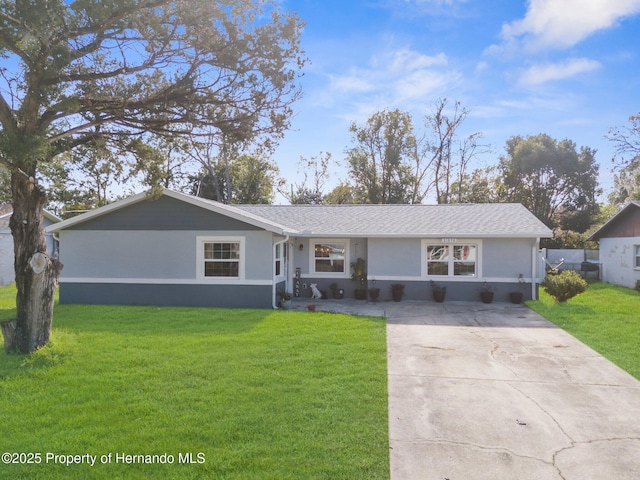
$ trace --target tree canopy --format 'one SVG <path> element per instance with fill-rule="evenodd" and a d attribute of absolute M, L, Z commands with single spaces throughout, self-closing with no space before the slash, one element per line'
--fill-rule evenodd
<path fill-rule="evenodd" d="M 295 14 L 282 11 L 277 0 L 0 0 L 0 56 L 3 61 L 0 71 L 0 162 L 11 174 L 13 212 L 11 227 L 16 247 L 17 319 L 10 327 L 2 326 L 7 347 L 29 352 L 48 342 L 55 287 L 62 264 L 48 257 L 42 227 L 42 209 L 47 197 L 39 181 L 39 167 L 81 146 L 101 142 L 124 150 L 149 136 L 214 134 L 234 143 L 259 142 L 268 149 L 288 129 L 292 104 L 301 94 L 295 80 L 305 61 L 298 45 L 302 24 Z M 37 251 L 37 274 L 32 268 Z"/>
<path fill-rule="evenodd" d="M 521 203 L 542 221 L 551 227 L 560 226 L 567 229 L 583 232 L 590 226 L 591 220 L 598 211 L 596 197 L 600 192 L 597 181 L 598 169 L 595 159 L 595 151 L 587 147 L 583 147 L 578 151 L 575 143 L 567 139 L 558 141 L 545 134 L 527 137 L 515 136 L 507 140 L 506 155 L 501 157 L 498 169 L 501 178 L 498 194 L 498 201 L 516 202 Z"/>

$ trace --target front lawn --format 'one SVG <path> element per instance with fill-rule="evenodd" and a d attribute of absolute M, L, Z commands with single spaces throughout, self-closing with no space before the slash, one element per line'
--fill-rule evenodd
<path fill-rule="evenodd" d="M 0 405 L 1 419 L 0 452 L 24 453 L 15 461 L 35 461 L 32 465 L 0 464 L 0 478 L 64 478 L 285 479 L 289 478 L 368 479 L 389 477 L 385 320 L 319 313 L 248 310 L 57 305 L 51 346 L 26 357 L 0 352 Z M 95 465 L 55 463 L 66 459 L 52 455 L 87 455 L 95 455 Z M 11 318 L 15 310 L 0 310 L 1 319 Z M 84 462 L 93 460 L 87 456 L 75 459 Z"/>
<path fill-rule="evenodd" d="M 594 283 L 589 285 L 586 292 L 564 303 L 554 303 L 552 298 L 540 289 L 540 300 L 526 303 L 529 307 L 571 334 L 640 380 L 640 293 L 634 290 L 603 283 Z"/>

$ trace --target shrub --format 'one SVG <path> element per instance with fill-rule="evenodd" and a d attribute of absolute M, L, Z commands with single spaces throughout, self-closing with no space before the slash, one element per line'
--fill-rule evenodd
<path fill-rule="evenodd" d="M 640 292 L 640 280 L 638 280 L 637 282 L 636 280 L 635 290 L 638 290 L 636 291 Z"/>
<path fill-rule="evenodd" d="M 587 282 L 575 271 L 564 271 L 556 275 L 547 275 L 541 285 L 550 296 L 554 298 L 556 302 L 565 302 L 569 299 L 584 292 L 588 286 Z"/>

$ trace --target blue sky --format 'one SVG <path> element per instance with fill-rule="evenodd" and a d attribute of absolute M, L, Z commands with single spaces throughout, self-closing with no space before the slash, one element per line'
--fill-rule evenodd
<path fill-rule="evenodd" d="M 352 145 L 349 129 L 351 122 L 362 123 L 377 110 L 398 108 L 410 113 L 418 127 L 440 97 L 459 102 L 471 112 L 459 131 L 465 135 L 480 131 L 493 151 L 477 160 L 477 166 L 493 165 L 503 153 L 506 140 L 513 135 L 533 135 L 545 133 L 559 140 L 567 137 L 578 145 L 598 149 L 596 157 L 601 166 L 601 183 L 606 192 L 612 185 L 610 170 L 614 147 L 605 137 L 611 127 L 628 126 L 628 117 L 640 113 L 640 0 L 281 0 L 283 7 L 297 12 L 307 24 L 302 35 L 302 47 L 310 61 L 301 80 L 304 96 L 295 106 L 296 117 L 274 156 L 283 176 L 292 181 L 299 180 L 298 163 L 301 156 L 308 158 L 327 152 L 344 164 L 332 172 L 331 185 L 346 177 L 345 150 Z"/>

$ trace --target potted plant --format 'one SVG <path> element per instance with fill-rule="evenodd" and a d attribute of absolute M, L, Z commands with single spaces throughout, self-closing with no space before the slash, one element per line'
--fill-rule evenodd
<path fill-rule="evenodd" d="M 432 290 L 433 297 L 435 302 L 441 303 L 444 301 L 446 294 L 446 287 L 438 284 L 431 280 L 430 282 Z"/>
<path fill-rule="evenodd" d="M 523 274 L 519 274 L 518 281 L 518 286 L 519 290 L 510 292 L 509 294 L 510 300 L 513 304 L 519 304 L 522 302 L 523 298 L 523 291 L 525 287 L 524 278 L 523 279 Z"/>
<path fill-rule="evenodd" d="M 356 288 L 354 293 L 356 299 L 363 300 L 367 300 L 367 289 L 366 282 L 367 278 L 366 267 L 366 263 L 364 259 L 358 258 L 356 262 L 352 262 L 350 266 L 353 271 L 351 277 L 353 281 L 359 283 L 359 288 Z"/>
<path fill-rule="evenodd" d="M 284 309 L 289 309 L 291 305 L 291 302 L 292 294 L 282 289 L 280 289 L 277 293 L 280 298 L 279 306 Z"/>
<path fill-rule="evenodd" d="M 397 284 L 392 284 L 391 287 L 392 298 L 394 302 L 400 302 L 403 296 L 405 295 L 404 290 L 405 286 L 404 284 L 396 283 Z"/>
<path fill-rule="evenodd" d="M 333 298 L 336 299 L 342 299 L 344 296 L 344 289 L 339 288 L 337 283 L 333 282 L 335 283 L 330 284 L 330 289 L 332 293 Z"/>
<path fill-rule="evenodd" d="M 376 302 L 377 301 L 379 297 L 380 289 L 376 287 L 373 287 L 368 289 L 370 299 L 374 302 Z"/>
<path fill-rule="evenodd" d="M 494 295 L 494 291 L 493 293 L 492 288 L 485 280 L 482 285 L 481 292 L 480 291 L 481 300 L 482 302 L 487 304 L 492 303 Z"/>

